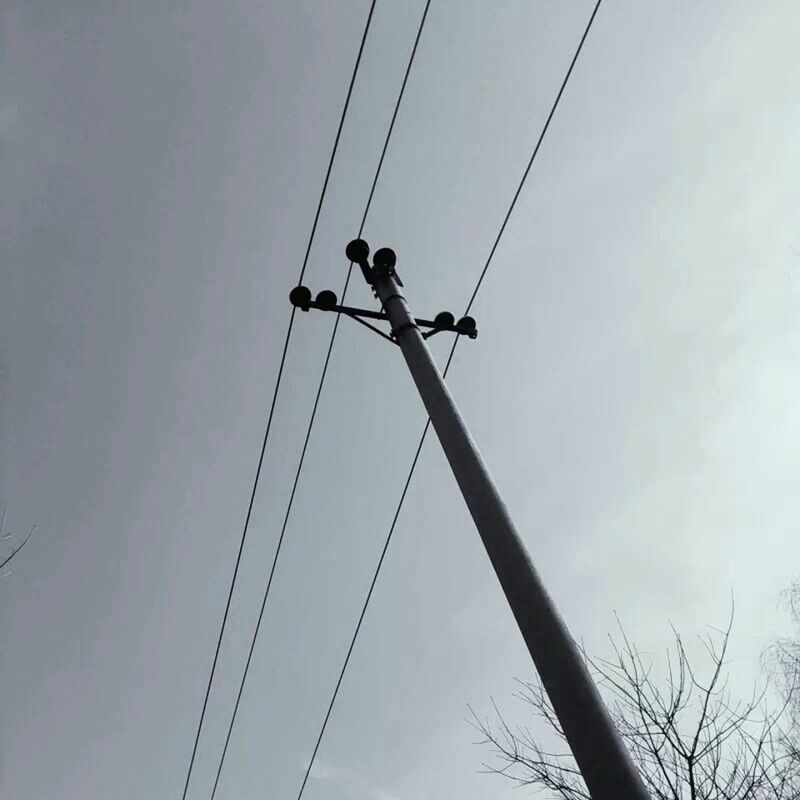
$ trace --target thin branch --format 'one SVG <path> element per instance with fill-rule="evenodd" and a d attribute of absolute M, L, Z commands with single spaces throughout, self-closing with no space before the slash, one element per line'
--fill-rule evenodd
<path fill-rule="evenodd" d="M 4 567 L 19 553 L 32 537 L 35 531 L 37 526 L 33 525 L 24 540 L 14 548 L 13 548 L 11 552 L 4 560 L 0 561 L 0 570 Z"/>
<path fill-rule="evenodd" d="M 755 685 L 751 697 L 732 702 L 727 659 L 733 620 L 733 608 L 726 628 L 712 628 L 700 639 L 710 670 L 706 681 L 689 658 L 680 634 L 672 625 L 673 643 L 666 653 L 666 681 L 659 686 L 652 657 L 639 651 L 619 623 L 619 633 L 609 638 L 613 654 L 611 658 L 592 657 L 580 649 L 601 688 L 613 695 L 610 711 L 653 800 L 800 800 L 800 751 L 783 725 L 790 699 L 772 713 L 765 706 L 766 686 L 761 690 Z M 558 800 L 587 800 L 588 794 L 572 755 L 544 745 L 527 727 L 511 727 L 492 700 L 496 723 L 495 730 L 471 711 L 476 727 L 499 761 L 487 770 L 541 791 Z M 557 740 L 564 741 L 563 731 L 541 683 L 517 681 L 520 687 L 515 696 L 530 706 L 534 714 Z"/>

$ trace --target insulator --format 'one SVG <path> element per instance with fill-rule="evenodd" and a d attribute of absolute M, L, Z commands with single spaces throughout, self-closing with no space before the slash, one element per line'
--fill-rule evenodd
<path fill-rule="evenodd" d="M 298 307 L 305 311 L 309 311 L 309 304 L 311 300 L 311 291 L 306 287 L 301 285 L 293 288 L 290 293 L 289 298 L 291 303 L 296 307 Z"/>
<path fill-rule="evenodd" d="M 437 328 L 449 328 L 453 326 L 455 321 L 454 315 L 448 311 L 442 311 L 437 314 L 434 320 L 434 323 Z"/>
<path fill-rule="evenodd" d="M 477 327 L 476 322 L 474 318 L 470 316 L 463 316 L 458 322 L 457 327 L 466 331 L 469 332 L 475 331 Z"/>
<path fill-rule="evenodd" d="M 337 296 L 332 290 L 321 290 L 316 297 L 316 302 L 321 309 L 326 310 L 331 310 L 337 305 Z"/>
<path fill-rule="evenodd" d="M 376 268 L 383 269 L 393 269 L 397 260 L 395 252 L 391 248 L 385 247 L 380 249 L 374 254 L 373 263 Z"/>
<path fill-rule="evenodd" d="M 367 261 L 370 251 L 368 243 L 361 239 L 356 239 L 349 242 L 346 248 L 346 256 L 348 260 L 354 263 L 360 264 Z"/>

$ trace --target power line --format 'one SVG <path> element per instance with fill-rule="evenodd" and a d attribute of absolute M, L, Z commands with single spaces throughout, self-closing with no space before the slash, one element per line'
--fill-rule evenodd
<path fill-rule="evenodd" d="M 332 331 L 302 449 L 271 567 L 241 680 L 212 790 L 211 800 L 215 797 L 251 662 L 285 535 L 305 457 L 338 330 L 341 315 L 337 314 Z M 360 225 L 358 235 L 362 234 L 369 212 L 399 111 L 427 18 L 431 0 L 427 0 L 424 8 L 382 149 Z M 344 301 L 354 267 L 350 262 L 342 292 L 342 301 Z"/>
<path fill-rule="evenodd" d="M 243 552 L 272 423 L 296 312 L 293 307 L 284 342 L 266 426 L 239 545 L 222 620 L 195 737 L 182 795 L 182 800 L 186 798 L 220 652 Z M 298 280 L 299 285 L 302 281 L 305 273 L 333 166 L 347 112 L 377 0 L 372 0 L 369 9 L 357 56 L 349 84 L 313 221 Z"/>
<path fill-rule="evenodd" d="M 571 61 L 550 111 L 523 174 L 518 186 L 503 220 L 497 235 L 466 308 L 465 314 L 469 313 L 474 303 L 475 299 L 514 209 L 551 122 L 584 44 L 600 7 L 602 0 L 597 0 Z"/>
<path fill-rule="evenodd" d="M 431 423 L 429 418 L 424 427 L 404 485 L 364 602 L 338 677 L 296 800 L 301 799 L 328 723 L 378 578 L 415 470 Z M 470 312 L 507 225 L 562 96 L 595 18 L 602 1 L 597 0 L 544 125 L 504 218 L 465 310 L 464 317 Z M 460 336 L 456 336 L 450 351 L 443 372 L 444 378 L 448 374 Z"/>

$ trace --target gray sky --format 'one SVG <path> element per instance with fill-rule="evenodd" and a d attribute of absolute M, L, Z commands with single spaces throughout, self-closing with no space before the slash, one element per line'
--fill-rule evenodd
<path fill-rule="evenodd" d="M 0 91 L 2 293 L 0 297 L 0 501 L 17 536 L 35 522 L 40 530 L 0 584 L 0 796 L 17 800 L 179 798 L 289 315 L 287 293 L 296 278 L 368 2 L 8 2 L 2 12 Z M 645 651 L 664 647 L 670 619 L 688 636 L 725 621 L 733 589 L 737 609 L 732 665 L 735 685 L 749 686 L 766 639 L 783 628 L 776 595 L 798 572 L 798 361 L 800 122 L 800 10 L 794 0 L 641 2 L 606 0 L 475 307 L 481 337 L 459 347 L 450 383 L 527 543 L 573 632 L 602 653 L 615 609 Z M 518 797 L 521 793 L 478 771 L 484 753 L 473 745 L 465 704 L 486 711 L 491 694 L 508 705 L 514 676 L 531 676 L 527 655 L 436 442 L 428 443 L 323 746 L 307 800 Z M 219 794 L 220 800 L 294 796 L 425 417 L 398 352 L 344 320 Z M 393 245 L 412 306 L 421 316 L 464 307 L 590 10 L 590 2 L 434 0 L 365 236 L 374 246 Z M 288 493 L 333 319 L 310 313 L 299 317 L 191 795 L 206 798 Z M 306 280 L 313 290 L 342 287 L 344 246 L 355 233 L 422 5 L 379 1 Z M 370 303 L 366 286 L 354 283 L 351 301 Z"/>

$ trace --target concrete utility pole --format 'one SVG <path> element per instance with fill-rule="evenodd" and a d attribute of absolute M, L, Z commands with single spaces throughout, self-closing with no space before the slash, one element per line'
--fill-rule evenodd
<path fill-rule="evenodd" d="M 321 292 L 314 302 L 307 288 L 297 287 L 290 296 L 292 303 L 306 311 L 312 307 L 344 313 L 369 326 L 362 317 L 390 322 L 391 337 L 400 347 L 524 639 L 593 800 L 649 800 L 648 793 L 623 744 L 591 678 L 580 653 L 543 584 L 427 346 L 425 339 L 437 331 L 448 330 L 474 338 L 477 334 L 474 320 L 466 316 L 456 324 L 452 315 L 444 311 L 432 322 L 413 318 L 401 290 L 402 283 L 395 271 L 396 256 L 388 247 L 376 251 L 372 266 L 368 265 L 369 246 L 362 240 L 353 240 L 346 249 L 347 258 L 358 264 L 382 305 L 383 312 L 370 312 L 337 305 L 333 292 Z M 432 329 L 423 335 L 422 326 Z"/>

